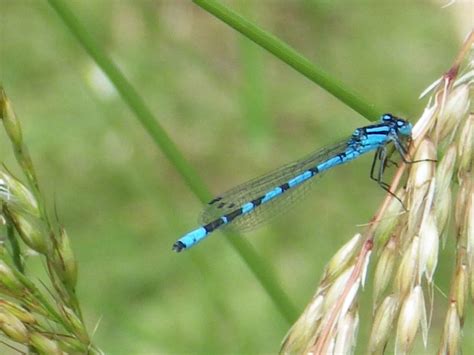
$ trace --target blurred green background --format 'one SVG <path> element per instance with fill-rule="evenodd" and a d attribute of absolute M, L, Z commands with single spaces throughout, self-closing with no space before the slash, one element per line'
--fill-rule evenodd
<path fill-rule="evenodd" d="M 206 353 L 275 353 L 289 326 L 255 277 L 219 232 L 193 250 L 179 255 L 171 252 L 171 245 L 177 238 L 194 227 L 201 205 L 186 185 L 45 0 L 0 0 L 0 74 L 2 83 L 22 123 L 26 140 L 36 165 L 45 195 L 70 234 L 80 267 L 79 296 L 91 331 L 97 325 L 93 341 L 109 354 Z M 126 75 L 185 156 L 215 194 L 350 134 L 354 128 L 369 123 L 361 116 L 191 2 L 181 0 L 169 1 L 69 1 L 69 6 Z M 417 100 L 421 91 L 448 69 L 469 27 L 470 0 L 443 9 L 440 1 L 300 1 L 227 1 L 223 2 L 285 41 L 347 85 L 357 90 L 380 109 L 415 120 L 427 102 Z M 314 187 L 309 198 L 282 217 L 246 236 L 262 258 L 272 265 L 274 273 L 299 312 L 303 309 L 315 290 L 324 266 L 333 253 L 369 219 L 385 194 L 368 178 L 371 156 L 327 173 Z M 437 291 L 428 351 L 418 341 L 416 353 L 433 353 L 437 348 L 447 300 Z M 362 295 L 358 353 L 363 353 L 370 326 L 371 282 Z M 447 294 L 453 265 L 450 243 L 441 254 L 435 284 Z M 1 160 L 14 171 L 14 160 L 3 131 L 0 140 Z M 474 352 L 474 340 L 466 336 L 462 350 L 467 354 Z M 473 317 L 467 317 L 464 334 L 473 334 Z"/>

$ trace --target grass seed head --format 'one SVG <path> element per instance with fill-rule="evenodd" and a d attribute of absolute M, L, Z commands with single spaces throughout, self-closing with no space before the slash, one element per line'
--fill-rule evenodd
<path fill-rule="evenodd" d="M 397 290 L 403 298 L 412 288 L 418 275 L 417 267 L 418 265 L 419 241 L 421 239 L 416 235 L 404 253 L 397 272 L 395 280 L 395 285 Z"/>
<path fill-rule="evenodd" d="M 414 235 L 417 231 L 425 210 L 427 198 L 434 175 L 434 160 L 436 160 L 436 151 L 433 142 L 429 139 L 423 139 L 415 155 L 414 160 L 418 162 L 416 164 L 412 164 L 408 181 L 408 185 L 410 190 L 409 211 L 408 218 L 408 236 Z"/>
<path fill-rule="evenodd" d="M 38 332 L 32 332 L 30 335 L 30 345 L 41 354 L 56 355 L 62 355 L 63 353 L 59 347 L 57 342 L 48 338 L 44 335 Z"/>
<path fill-rule="evenodd" d="M 49 249 L 48 230 L 41 219 L 28 213 L 23 213 L 15 210 L 11 211 L 8 208 L 8 214 L 25 244 L 35 251 L 42 254 L 47 254 Z"/>
<path fill-rule="evenodd" d="M 437 123 L 438 140 L 441 141 L 449 135 L 453 133 L 460 121 L 460 118 L 465 115 L 470 105 L 469 94 L 469 85 L 463 84 L 458 86 L 449 93 L 445 104 L 438 116 Z"/>
<path fill-rule="evenodd" d="M 439 236 L 438 229 L 435 222 L 435 218 L 433 214 L 429 213 L 425 223 L 423 223 L 420 229 L 420 233 L 419 264 L 419 271 L 420 275 L 424 273 L 429 283 L 431 283 L 433 279 L 434 272 L 435 272 L 438 260 L 439 242 Z"/>
<path fill-rule="evenodd" d="M 423 312 L 425 308 L 423 296 L 423 292 L 421 286 L 418 285 L 411 289 L 409 294 L 402 303 L 399 318 L 397 324 L 397 331 L 395 347 L 395 354 L 407 354 L 411 349 L 416 335 L 424 316 Z"/>
<path fill-rule="evenodd" d="M 326 311 L 330 310 L 333 306 L 339 299 L 341 296 L 354 268 L 354 266 L 348 268 L 340 275 L 336 278 L 327 291 L 327 294 L 325 295 L 324 310 Z"/>
<path fill-rule="evenodd" d="M 371 333 L 369 340 L 368 352 L 372 354 L 382 353 L 387 343 L 396 318 L 398 314 L 399 306 L 399 298 L 393 294 L 385 298 L 377 309 L 373 318 Z"/>
<path fill-rule="evenodd" d="M 437 183 L 436 190 L 436 198 L 437 200 L 441 197 L 439 196 L 444 194 L 446 190 L 450 189 L 452 182 L 452 177 L 454 172 L 454 168 L 456 163 L 456 144 L 451 144 L 444 153 L 443 157 L 436 167 L 436 179 Z"/>
<path fill-rule="evenodd" d="M 444 326 L 443 334 L 439 351 L 440 354 L 459 354 L 459 349 L 461 333 L 461 323 L 457 313 L 455 302 L 451 302 L 449 307 Z"/>
<path fill-rule="evenodd" d="M 468 293 L 468 274 L 466 265 L 460 263 L 457 267 L 455 273 L 452 290 L 452 299 L 455 300 L 456 308 L 459 317 L 462 323 L 465 315 L 465 310 L 466 300 Z"/>
<path fill-rule="evenodd" d="M 86 343 L 89 341 L 89 338 L 85 328 L 84 329 L 84 325 L 81 320 L 72 309 L 69 308 L 64 306 L 62 310 L 64 311 L 65 317 L 68 321 L 70 325 L 72 325 L 79 340 L 80 340 Z"/>
<path fill-rule="evenodd" d="M 70 240 L 64 228 L 61 228 L 58 238 L 57 248 L 56 253 L 56 257 L 54 260 L 54 266 L 57 272 L 61 279 L 69 288 L 73 290 L 77 283 L 77 274 L 78 276 L 77 262 L 70 244 Z"/>
<path fill-rule="evenodd" d="M 18 279 L 13 271 L 4 261 L 0 259 L 0 288 L 3 290 L 15 295 L 21 294 L 24 289 L 23 285 Z"/>
<path fill-rule="evenodd" d="M 18 180 L 6 172 L 0 170 L 0 200 L 10 208 L 10 210 L 25 211 L 39 218 L 40 214 L 37 201 L 29 189 Z"/>
<path fill-rule="evenodd" d="M 414 159 L 417 162 L 411 166 L 410 175 L 411 181 L 409 185 L 416 189 L 425 189 L 431 179 L 434 175 L 434 162 L 437 158 L 435 145 L 434 145 L 432 140 L 426 138 L 422 140 L 415 154 Z"/>
<path fill-rule="evenodd" d="M 15 341 L 19 343 L 26 344 L 28 341 L 28 331 L 26 327 L 22 322 L 22 321 L 12 314 L 4 311 L 0 311 L 0 329 L 10 338 Z"/>
<path fill-rule="evenodd" d="M 464 174 L 460 179 L 459 187 L 457 193 L 454 210 L 455 223 L 458 233 L 461 237 L 465 236 L 463 231 L 467 226 L 465 223 L 467 219 L 467 213 L 469 202 L 472 196 L 472 189 L 473 183 L 471 174 Z"/>
<path fill-rule="evenodd" d="M 354 237 L 349 240 L 345 245 L 340 248 L 337 252 L 331 259 L 327 265 L 324 277 L 325 280 L 330 280 L 337 276 L 346 269 L 349 264 L 353 259 L 357 253 L 359 249 L 362 242 L 362 238 L 361 234 L 357 233 Z"/>
<path fill-rule="evenodd" d="M 387 208 L 384 214 L 384 218 L 382 218 L 377 226 L 375 233 L 375 237 L 380 244 L 384 244 L 391 235 L 394 227 L 398 224 L 399 220 L 399 216 L 404 212 L 404 208 L 402 204 L 396 198 L 391 199 Z M 399 188 L 394 194 L 402 201 L 404 201 L 406 196 L 406 190 L 403 188 Z"/>
<path fill-rule="evenodd" d="M 474 158 L 474 113 L 471 113 L 466 120 L 460 131 L 460 136 L 458 142 L 457 150 L 459 158 L 459 171 L 472 171 L 473 162 Z"/>
<path fill-rule="evenodd" d="M 434 210 L 436 225 L 439 232 L 442 243 L 443 249 L 444 247 L 447 236 L 447 227 L 448 227 L 452 209 L 452 193 L 451 189 L 447 189 L 444 193 L 440 195 L 438 200 L 435 202 L 435 206 Z"/>
<path fill-rule="evenodd" d="M 5 300 L 0 300 L 0 312 L 9 313 L 13 315 L 23 322 L 23 323 L 32 324 L 36 323 L 36 319 L 31 312 L 19 305 L 9 301 Z"/>
<path fill-rule="evenodd" d="M 466 208 L 465 217 L 465 225 L 463 229 L 465 232 L 465 236 L 467 256 L 468 262 L 469 272 L 474 279 L 474 272 L 474 183 L 471 182 L 470 190 L 466 199 L 467 204 Z M 474 299 L 474 292 L 471 293 Z"/>
<path fill-rule="evenodd" d="M 338 323 L 338 328 L 334 344 L 334 349 L 333 354 L 352 354 L 355 347 L 358 328 L 359 322 L 359 318 L 358 313 L 356 309 L 349 311 Z"/>
<path fill-rule="evenodd" d="M 13 144 L 18 147 L 23 144 L 23 140 L 21 126 L 11 106 L 10 102 L 6 96 L 4 90 L 0 87 L 0 117 L 3 121 L 5 129 Z"/>
<path fill-rule="evenodd" d="M 378 260 L 374 275 L 374 294 L 373 292 L 374 303 L 377 304 L 380 298 L 385 291 L 391 280 L 395 264 L 397 260 L 398 251 L 397 246 L 397 241 L 393 236 L 386 244 L 381 253 Z"/>
<path fill-rule="evenodd" d="M 303 313 L 290 329 L 285 338 L 282 344 L 281 351 L 282 354 L 291 353 L 302 353 L 313 343 L 316 336 L 316 330 L 322 315 L 322 309 L 324 298 L 321 294 L 316 294 L 306 308 Z"/>

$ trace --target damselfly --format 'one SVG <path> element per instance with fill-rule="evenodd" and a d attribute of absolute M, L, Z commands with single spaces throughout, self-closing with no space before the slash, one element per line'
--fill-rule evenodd
<path fill-rule="evenodd" d="M 296 200 L 315 177 L 332 168 L 350 161 L 370 151 L 375 151 L 370 177 L 379 183 L 381 187 L 390 192 L 389 187 L 382 179 L 384 169 L 388 160 L 387 147 L 391 142 L 406 163 L 407 145 L 411 137 L 412 125 L 405 120 L 389 114 L 381 115 L 380 123 L 356 129 L 349 138 L 331 146 L 320 149 L 306 157 L 234 188 L 210 201 L 202 213 L 202 226 L 186 234 L 173 244 L 173 249 L 177 252 L 190 248 L 204 239 L 215 230 L 231 225 L 242 231 L 254 227 L 277 213 L 285 210 L 289 202 Z M 375 169 L 378 161 L 379 168 Z"/>

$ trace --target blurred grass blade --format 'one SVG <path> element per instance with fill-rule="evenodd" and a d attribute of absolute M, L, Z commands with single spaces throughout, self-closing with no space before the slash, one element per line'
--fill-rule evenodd
<path fill-rule="evenodd" d="M 272 129 L 270 118 L 266 113 L 266 90 L 264 78 L 265 71 L 264 68 L 264 53 L 257 44 L 249 40 L 243 36 L 239 36 L 238 47 L 240 67 L 241 67 L 241 83 L 240 88 L 241 114 L 242 120 L 246 123 L 247 131 L 253 143 L 261 143 L 271 135 Z M 240 0 L 238 3 L 240 11 L 244 13 L 252 13 L 256 3 L 245 0 Z"/>
<path fill-rule="evenodd" d="M 371 121 L 378 120 L 382 112 L 377 110 L 374 105 L 368 103 L 359 95 L 321 69 L 316 66 L 310 61 L 288 45 L 244 18 L 235 12 L 216 1 L 210 0 L 192 0 L 198 5 L 250 39 L 273 54 L 278 58 L 292 67 L 300 73 L 327 91 L 357 112 Z"/>
<path fill-rule="evenodd" d="M 136 115 L 138 119 L 155 142 L 186 182 L 191 189 L 203 203 L 210 199 L 210 193 L 199 176 L 187 162 L 174 143 L 155 118 L 141 97 L 117 67 L 110 59 L 69 8 L 62 0 L 48 0 L 49 3 L 79 42 L 111 81 L 125 102 Z M 280 286 L 269 264 L 260 258 L 244 238 L 225 238 L 235 248 L 276 305 L 279 311 L 288 322 L 292 322 L 296 318 L 297 312 L 286 294 Z"/>
<path fill-rule="evenodd" d="M 247 131 L 251 137 L 251 141 L 258 143 L 261 138 L 270 135 L 271 127 L 268 117 L 265 113 L 265 91 L 263 79 L 263 67 L 262 53 L 256 45 L 242 36 L 239 45 L 240 59 L 242 63 L 242 85 L 240 90 L 242 113 L 242 119 L 245 120 Z"/>

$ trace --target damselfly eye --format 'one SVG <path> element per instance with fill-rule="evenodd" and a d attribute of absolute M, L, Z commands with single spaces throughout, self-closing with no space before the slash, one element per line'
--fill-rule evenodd
<path fill-rule="evenodd" d="M 387 114 L 383 114 L 381 118 L 381 121 L 384 122 L 390 121 L 393 120 L 394 117 L 390 114 L 386 113 Z"/>
<path fill-rule="evenodd" d="M 403 135 L 407 136 L 411 136 L 413 126 L 412 125 L 412 124 L 406 121 L 402 120 L 398 120 L 397 122 L 398 132 Z"/>

